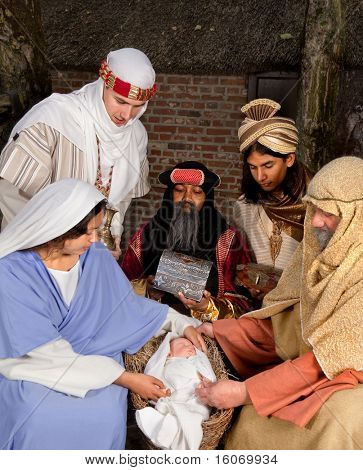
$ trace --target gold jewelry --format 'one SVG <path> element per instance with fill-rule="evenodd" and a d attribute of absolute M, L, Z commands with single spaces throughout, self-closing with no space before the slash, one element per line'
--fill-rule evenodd
<path fill-rule="evenodd" d="M 271 236 L 269 233 L 264 224 L 260 211 L 260 206 L 258 206 L 258 214 L 262 228 L 265 234 L 269 240 L 270 246 L 270 253 L 273 264 L 273 267 L 275 267 L 275 263 L 278 256 L 281 250 L 282 242 L 282 237 L 281 233 L 282 229 L 282 224 L 280 224 L 275 221 L 271 221 L 273 226 Z"/>
<path fill-rule="evenodd" d="M 214 321 L 218 319 L 219 311 L 216 306 L 212 298 L 210 298 L 207 306 L 205 310 L 203 311 L 198 311 L 191 309 L 190 308 L 191 315 L 192 317 L 197 319 L 203 322 L 212 321 Z"/>
<path fill-rule="evenodd" d="M 103 186 L 102 179 L 101 167 L 100 156 L 100 148 L 99 141 L 98 137 L 96 137 L 97 141 L 98 159 L 98 163 L 96 179 L 95 185 L 98 190 L 104 195 L 106 199 L 108 199 L 111 186 L 112 182 L 113 171 L 114 165 L 110 166 L 110 171 L 108 177 L 108 181 L 106 185 L 107 186 Z"/>

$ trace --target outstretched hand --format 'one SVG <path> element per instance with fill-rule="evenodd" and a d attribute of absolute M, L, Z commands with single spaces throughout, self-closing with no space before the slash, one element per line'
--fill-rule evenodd
<path fill-rule="evenodd" d="M 182 292 L 178 292 L 176 296 L 184 305 L 186 308 L 191 309 L 197 311 L 203 312 L 207 309 L 211 295 L 211 293 L 205 290 L 204 289 L 202 299 L 198 302 L 194 300 L 186 298 Z"/>
<path fill-rule="evenodd" d="M 140 395 L 142 398 L 152 400 L 156 402 L 159 398 L 169 396 L 171 394 L 170 390 L 166 388 L 162 381 L 152 376 L 147 375 L 139 373 L 131 373 L 126 371 L 114 382 L 116 385 L 120 385 Z"/>
<path fill-rule="evenodd" d="M 207 336 L 210 338 L 214 338 L 215 337 L 212 323 L 208 322 L 204 322 L 206 323 L 202 323 L 199 327 L 198 325 L 197 330 L 198 332 Z"/>
<path fill-rule="evenodd" d="M 195 390 L 195 394 L 202 403 L 218 409 L 227 409 L 251 403 L 245 383 L 231 380 L 221 380 L 217 382 L 212 382 L 204 377 L 201 377 L 201 381 Z"/>
<path fill-rule="evenodd" d="M 197 329 L 192 326 L 189 326 L 185 328 L 183 333 L 184 337 L 191 341 L 194 346 L 199 349 L 200 349 L 205 353 L 207 353 L 207 348 L 205 343 L 200 333 Z"/>

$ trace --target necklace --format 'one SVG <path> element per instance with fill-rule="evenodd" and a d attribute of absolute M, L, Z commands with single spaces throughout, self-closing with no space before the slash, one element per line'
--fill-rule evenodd
<path fill-rule="evenodd" d="M 273 225 L 272 228 L 272 232 L 270 236 L 269 233 L 264 224 L 260 211 L 260 207 L 258 207 L 258 213 L 261 225 L 264 232 L 269 239 L 270 249 L 270 253 L 273 264 L 273 267 L 275 267 L 275 263 L 278 256 L 281 250 L 282 242 L 282 238 L 281 233 L 283 224 L 276 221 L 271 221 Z"/>
<path fill-rule="evenodd" d="M 100 159 L 100 148 L 99 141 L 98 137 L 96 137 L 97 141 L 98 161 L 97 174 L 95 184 L 96 188 L 107 198 L 109 197 L 109 194 L 111 186 L 112 181 L 113 171 L 114 165 L 111 166 L 110 169 L 108 177 L 108 181 L 106 185 L 104 186 L 102 182 L 101 164 Z"/>

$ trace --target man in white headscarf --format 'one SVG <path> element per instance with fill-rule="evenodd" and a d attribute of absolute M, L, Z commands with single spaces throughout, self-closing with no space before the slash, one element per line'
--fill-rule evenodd
<path fill-rule="evenodd" d="M 139 50 L 126 48 L 109 53 L 106 60 L 101 63 L 99 79 L 70 94 L 53 94 L 35 106 L 16 124 L 0 157 L 0 209 L 3 214 L 2 229 L 15 216 L 29 199 L 41 189 L 52 182 L 66 178 L 80 179 L 95 185 L 105 196 L 109 202 L 118 212 L 113 220 L 111 231 L 116 240 L 117 249 L 114 255 L 119 256 L 119 243 L 123 228 L 123 218 L 132 198 L 144 196 L 150 189 L 148 181 L 147 134 L 143 125 L 139 120 L 146 110 L 148 101 L 156 93 L 155 72 L 147 56 Z"/>

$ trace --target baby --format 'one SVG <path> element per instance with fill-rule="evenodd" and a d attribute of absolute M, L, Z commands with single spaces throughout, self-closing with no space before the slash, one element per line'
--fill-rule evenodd
<path fill-rule="evenodd" d="M 171 392 L 170 397 L 159 398 L 154 408 L 148 407 L 136 411 L 136 420 L 139 427 L 148 438 L 158 447 L 164 449 L 198 449 L 203 436 L 202 427 L 202 422 L 208 419 L 210 412 L 208 407 L 200 402 L 195 395 L 195 388 L 200 382 L 200 374 L 212 381 L 217 380 L 206 355 L 194 347 L 190 341 L 185 338 L 177 338 L 174 333 L 168 333 L 160 347 L 148 362 L 144 372 L 160 379 Z"/>

